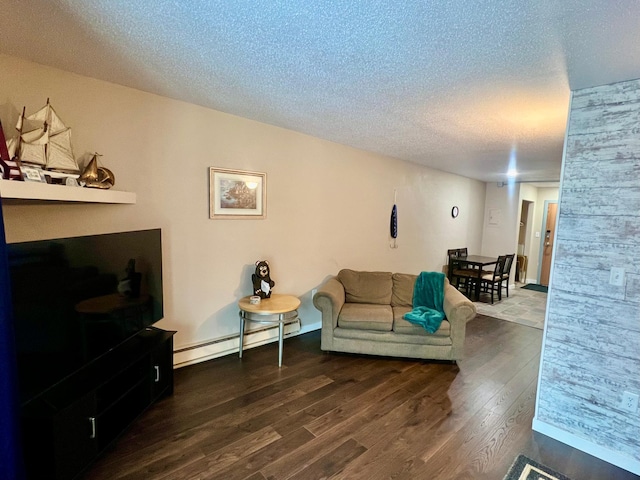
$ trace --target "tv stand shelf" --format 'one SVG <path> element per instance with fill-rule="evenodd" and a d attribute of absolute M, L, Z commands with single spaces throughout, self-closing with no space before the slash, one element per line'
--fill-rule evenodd
<path fill-rule="evenodd" d="M 136 204 L 136 194 L 132 192 L 128 192 L 109 189 L 99 189 L 79 187 L 74 187 L 63 185 L 53 185 L 45 183 L 21 181 L 0 180 L 0 194 L 3 200 L 22 201 L 50 201 L 73 202 L 95 203 L 118 204 Z"/>
<path fill-rule="evenodd" d="M 147 408 L 158 399 L 173 392 L 173 331 L 166 331 L 153 327 L 148 327 L 136 335 L 22 406 L 23 442 L 28 478 L 33 479 L 46 478 L 60 480 L 76 478 Z"/>

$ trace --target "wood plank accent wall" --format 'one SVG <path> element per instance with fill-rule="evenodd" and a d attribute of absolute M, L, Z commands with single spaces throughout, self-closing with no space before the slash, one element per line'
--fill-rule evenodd
<path fill-rule="evenodd" d="M 636 462 L 640 461 L 640 415 L 622 410 L 620 403 L 624 390 L 640 394 L 640 80 L 579 90 L 573 93 L 566 143 L 556 243 L 549 296 L 546 331 L 541 363 L 536 420 Z M 612 266 L 625 268 L 625 285 L 620 287 L 608 284 Z"/>

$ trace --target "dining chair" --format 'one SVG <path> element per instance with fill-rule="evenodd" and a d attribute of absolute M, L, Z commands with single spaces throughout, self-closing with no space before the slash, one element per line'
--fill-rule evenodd
<path fill-rule="evenodd" d="M 502 277 L 501 288 L 506 288 L 506 294 L 509 298 L 509 289 L 510 273 L 513 263 L 515 257 L 515 253 L 513 254 L 506 255 L 506 260 L 504 264 L 504 268 L 502 272 Z"/>
<path fill-rule="evenodd" d="M 507 257 L 506 255 L 498 256 L 493 272 L 484 273 L 481 278 L 481 291 L 491 294 L 491 304 L 494 304 L 494 294 L 497 290 L 498 300 L 501 300 L 501 285 L 503 280 L 502 275 L 503 270 L 504 270 Z"/>
<path fill-rule="evenodd" d="M 456 260 L 458 257 L 458 249 L 447 249 L 447 263 L 448 267 L 447 274 L 449 280 L 453 285 L 453 270 L 457 265 Z"/>
<path fill-rule="evenodd" d="M 448 269 L 450 282 L 456 289 L 461 290 L 461 286 L 464 291 L 468 293 L 473 285 L 477 274 L 477 270 L 463 267 L 464 262 L 460 260 L 468 255 L 468 249 L 466 248 L 450 249 L 448 251 L 449 266 Z"/>

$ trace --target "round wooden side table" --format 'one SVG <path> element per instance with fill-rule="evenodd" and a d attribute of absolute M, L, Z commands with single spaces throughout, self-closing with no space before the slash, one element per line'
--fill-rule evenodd
<path fill-rule="evenodd" d="M 270 298 L 263 299 L 257 304 L 250 304 L 250 296 L 243 297 L 238 303 L 239 308 L 240 324 L 239 358 L 242 358 L 243 352 L 243 343 L 245 327 L 245 322 L 248 321 L 265 324 L 271 324 L 278 323 L 279 329 L 279 351 L 278 366 L 282 367 L 284 326 L 286 322 L 296 319 L 298 314 L 297 309 L 301 302 L 297 297 L 290 295 L 276 294 L 272 294 Z"/>

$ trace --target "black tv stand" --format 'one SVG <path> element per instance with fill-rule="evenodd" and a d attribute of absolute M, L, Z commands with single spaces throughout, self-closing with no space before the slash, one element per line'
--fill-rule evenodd
<path fill-rule="evenodd" d="M 173 392 L 173 331 L 166 331 L 153 327 L 148 327 L 21 407 L 23 446 L 28 479 L 46 478 L 54 480 L 73 479 L 79 475 L 148 407 L 158 399 Z"/>

